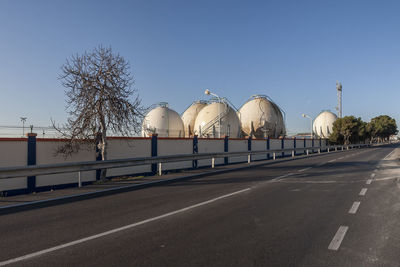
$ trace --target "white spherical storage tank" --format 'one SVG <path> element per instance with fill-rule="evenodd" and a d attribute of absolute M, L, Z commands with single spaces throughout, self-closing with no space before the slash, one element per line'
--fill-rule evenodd
<path fill-rule="evenodd" d="M 199 112 L 207 105 L 207 101 L 203 101 L 199 100 L 201 101 L 194 101 L 191 105 L 191 106 L 187 108 L 184 112 L 181 117 L 184 125 L 185 137 L 190 137 L 194 135 L 194 127 L 195 121 Z"/>
<path fill-rule="evenodd" d="M 273 137 L 277 138 L 278 137 L 286 134 L 283 112 L 277 104 L 276 104 L 266 96 L 260 95 L 253 95 L 238 111 L 242 127 L 242 131 L 249 136 L 251 135 L 257 138 Z"/>
<path fill-rule="evenodd" d="M 329 111 L 323 111 L 314 119 L 313 124 L 313 131 L 316 136 L 322 138 L 329 138 L 329 137 L 333 131 L 333 124 L 336 120 L 337 118 L 336 114 L 333 113 Z"/>
<path fill-rule="evenodd" d="M 183 122 L 181 118 L 178 113 L 173 110 L 169 108 L 167 103 L 160 103 L 159 106 L 154 108 L 148 112 L 143 121 L 142 126 L 142 137 L 148 137 L 154 134 L 158 134 L 159 137 L 184 137 L 184 129 Z"/>
<path fill-rule="evenodd" d="M 195 121 L 194 128 L 194 133 L 200 137 L 206 137 L 221 138 L 226 135 L 231 137 L 236 138 L 240 137 L 240 121 L 234 109 L 224 102 L 213 102 L 206 106 L 199 112 Z"/>

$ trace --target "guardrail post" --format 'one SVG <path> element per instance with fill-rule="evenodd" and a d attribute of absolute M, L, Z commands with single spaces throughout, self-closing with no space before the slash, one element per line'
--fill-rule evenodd
<path fill-rule="evenodd" d="M 211 162 L 211 167 L 214 168 L 215 166 L 215 159 L 216 158 L 212 157 Z"/>
<path fill-rule="evenodd" d="M 229 136 L 225 135 L 227 136 L 224 136 L 224 152 L 228 152 L 229 150 Z M 225 165 L 229 164 L 229 159 L 228 157 L 224 157 L 224 163 Z"/>
<path fill-rule="evenodd" d="M 37 134 L 35 133 L 28 133 L 27 135 L 28 139 L 27 146 L 27 165 L 36 165 L 36 138 Z M 35 191 L 36 187 L 36 176 L 28 176 L 27 179 L 27 191 L 30 193 Z"/>
<path fill-rule="evenodd" d="M 327 150 L 328 154 L 330 151 L 330 147 L 328 145 Z"/>
<path fill-rule="evenodd" d="M 151 139 L 151 155 L 152 157 L 156 157 L 157 156 L 158 148 L 157 149 L 158 141 L 158 134 L 152 134 Z M 155 175 L 157 172 L 157 164 L 152 164 L 151 167 L 152 174 Z"/>
<path fill-rule="evenodd" d="M 78 175 L 78 186 L 79 188 L 82 187 L 81 177 L 81 173 L 79 170 Z"/>
<path fill-rule="evenodd" d="M 309 155 L 309 149 L 306 150 L 306 155 Z"/>
<path fill-rule="evenodd" d="M 266 149 L 269 150 L 270 150 L 270 138 L 268 137 L 266 141 Z M 270 158 L 270 153 L 267 153 L 267 160 L 271 159 Z"/>
<path fill-rule="evenodd" d="M 295 156 L 295 152 L 296 151 L 292 150 L 292 158 L 296 157 Z"/>
<path fill-rule="evenodd" d="M 303 147 L 306 148 L 306 139 L 304 136 L 303 142 L 304 140 L 304 144 Z M 304 154 L 306 154 L 306 150 L 304 150 Z"/>
<path fill-rule="evenodd" d="M 318 148 L 318 154 L 322 153 L 321 152 L 321 148 Z"/>
<path fill-rule="evenodd" d="M 294 153 L 294 157 L 296 154 L 296 146 L 297 148 L 296 141 L 296 137 L 294 137 L 293 140 Z"/>
<path fill-rule="evenodd" d="M 198 154 L 198 137 L 199 136 L 195 135 L 193 137 L 193 154 Z M 193 160 L 192 163 L 192 168 L 197 168 L 198 164 L 198 160 Z"/>
<path fill-rule="evenodd" d="M 248 151 L 251 151 L 252 149 L 252 138 L 250 135 L 248 138 Z M 251 154 L 248 154 L 248 163 L 252 162 L 251 161 Z"/>
<path fill-rule="evenodd" d="M 277 159 L 276 158 L 276 154 L 277 153 L 273 152 L 273 160 Z"/>
<path fill-rule="evenodd" d="M 283 137 L 281 140 L 281 149 L 284 149 L 284 142 L 285 138 Z M 284 158 L 284 152 L 282 152 L 282 158 Z"/>
<path fill-rule="evenodd" d="M 161 176 L 162 174 L 162 163 L 158 163 L 158 175 Z"/>

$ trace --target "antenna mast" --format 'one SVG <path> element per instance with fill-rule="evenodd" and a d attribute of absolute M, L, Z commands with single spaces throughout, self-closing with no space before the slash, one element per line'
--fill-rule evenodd
<path fill-rule="evenodd" d="M 337 105 L 336 109 L 338 112 L 338 118 L 342 118 L 342 85 L 338 80 L 336 83 L 337 94 L 338 102 L 338 107 Z"/>

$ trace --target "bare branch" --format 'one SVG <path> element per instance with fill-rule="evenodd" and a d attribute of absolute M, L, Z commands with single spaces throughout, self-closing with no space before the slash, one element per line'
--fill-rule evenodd
<path fill-rule="evenodd" d="M 111 47 L 107 47 L 99 46 L 91 52 L 86 52 L 82 55 L 72 55 L 61 68 L 61 73 L 59 77 L 63 86 L 67 89 L 65 90 L 66 98 L 66 107 L 69 117 L 66 124 L 61 127 L 57 126 L 53 120 L 53 125 L 61 135 L 69 141 L 56 152 L 68 155 L 75 152 L 81 148 L 83 144 L 91 146 L 96 146 L 100 151 L 103 160 L 106 159 L 107 136 L 109 132 L 125 136 L 129 136 L 139 132 L 144 111 L 140 104 L 140 100 L 137 95 L 137 91 L 131 87 L 134 83 L 130 71 L 130 66 L 128 62 L 118 54 L 113 53 Z"/>

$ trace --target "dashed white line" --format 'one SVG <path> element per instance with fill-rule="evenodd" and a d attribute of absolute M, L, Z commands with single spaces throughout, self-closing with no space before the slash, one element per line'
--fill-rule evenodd
<path fill-rule="evenodd" d="M 340 226 L 338 230 L 332 240 L 328 247 L 329 250 L 338 250 L 342 242 L 349 227 L 347 226 Z"/>
<path fill-rule="evenodd" d="M 303 168 L 305 169 L 298 170 L 298 172 L 303 172 L 308 170 L 312 168 L 313 167 L 309 167 L 307 168 Z"/>
<path fill-rule="evenodd" d="M 369 178 L 366 182 L 366 184 L 369 184 L 367 185 L 371 184 L 372 180 L 370 179 Z"/>
<path fill-rule="evenodd" d="M 274 179 L 277 179 L 285 178 L 291 175 L 289 174 L 284 174 L 286 175 L 279 176 Z"/>
<path fill-rule="evenodd" d="M 277 177 L 271 180 L 274 181 L 279 181 L 281 179 L 288 177 L 292 175 L 294 175 L 294 173 L 287 173 L 289 174 L 282 175 Z"/>
<path fill-rule="evenodd" d="M 357 211 L 361 202 L 354 202 L 348 213 L 353 214 L 355 214 Z"/>
<path fill-rule="evenodd" d="M 202 206 L 212 203 L 225 198 L 251 190 L 249 187 L 245 189 L 241 190 L 224 195 L 193 205 L 161 215 L 141 221 L 104 232 L 84 238 L 63 244 L 46 249 L 29 254 L 15 258 L 0 262 L 0 266 L 8 265 L 9 264 L 18 262 L 49 253 L 55 251 L 89 241 L 109 235 L 129 229 L 133 228 L 137 226 L 141 225 L 158 220 L 180 213 Z"/>
<path fill-rule="evenodd" d="M 362 188 L 359 194 L 361 196 L 365 196 L 366 192 L 367 192 L 367 188 Z"/>
<path fill-rule="evenodd" d="M 372 178 L 374 178 L 376 174 L 374 173 L 373 173 L 369 176 Z"/>
<path fill-rule="evenodd" d="M 328 163 L 336 161 L 338 159 L 334 159 L 327 162 L 330 162 Z"/>

